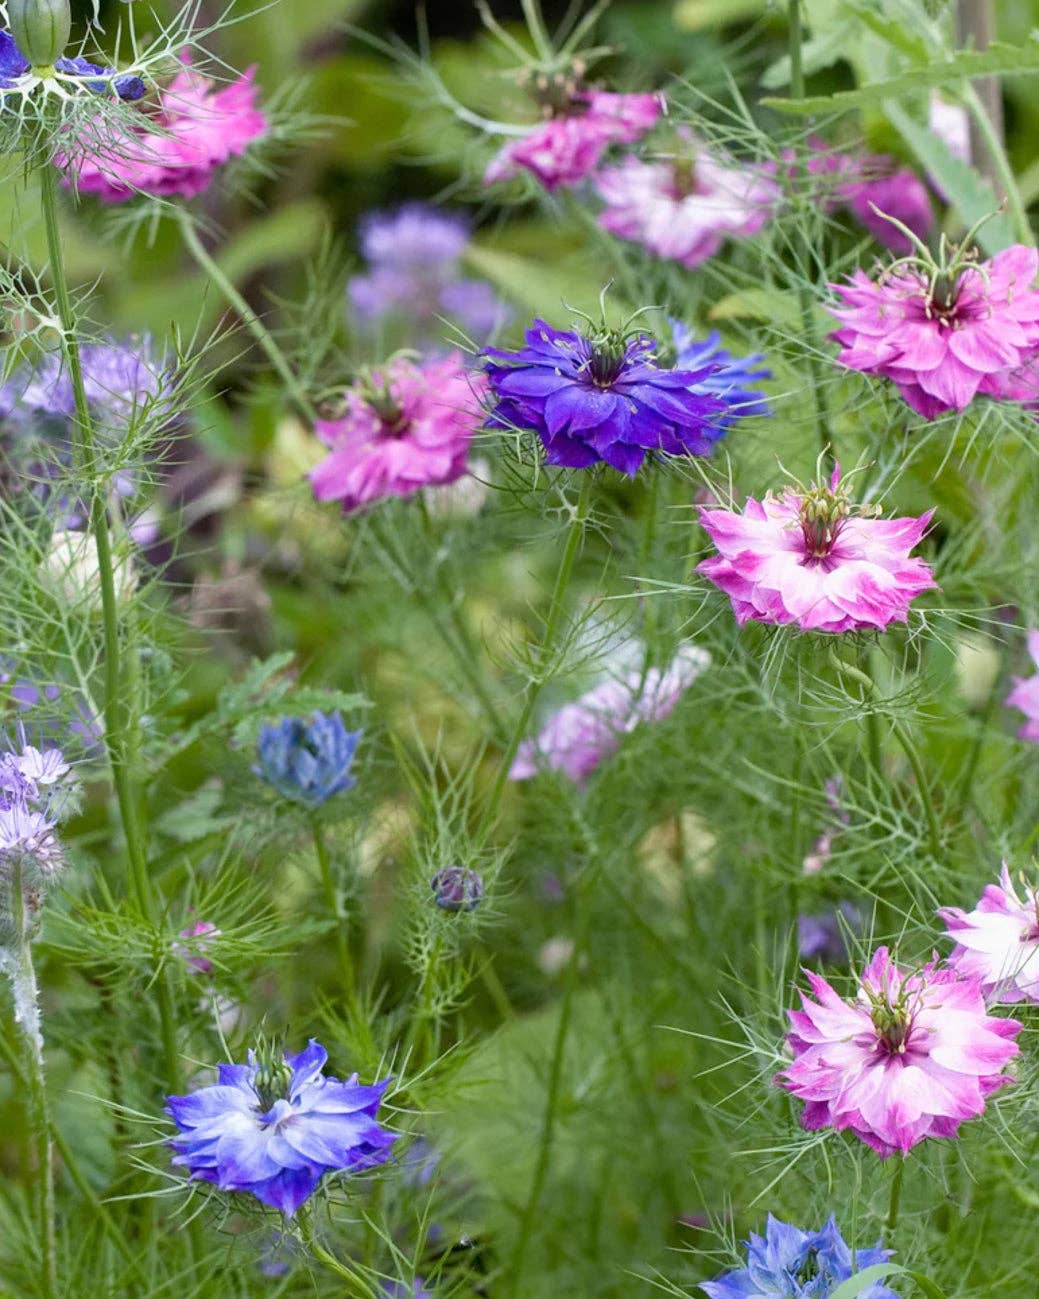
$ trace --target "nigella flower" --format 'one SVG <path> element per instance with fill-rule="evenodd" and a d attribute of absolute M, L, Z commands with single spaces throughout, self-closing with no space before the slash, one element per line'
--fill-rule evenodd
<path fill-rule="evenodd" d="M 393 212 L 372 212 L 361 223 L 361 249 L 370 266 L 367 272 L 350 278 L 347 291 L 357 317 L 369 328 L 388 317 L 401 316 L 415 339 L 433 341 L 444 333 L 444 319 L 455 322 L 480 342 L 488 338 L 512 316 L 487 282 L 462 276 L 461 259 L 469 242 L 469 225 L 462 214 L 443 212 L 428 204 L 409 203 Z"/>
<path fill-rule="evenodd" d="M 484 893 L 484 883 L 480 874 L 475 870 L 457 865 L 453 865 L 441 869 L 435 873 L 430 882 L 434 902 L 439 907 L 450 912 L 472 911 L 481 903 Z"/>
<path fill-rule="evenodd" d="M 189 1169 L 191 1177 L 207 1181 L 223 1190 L 250 1194 L 290 1218 L 329 1172 L 358 1172 L 385 1162 L 397 1137 L 380 1126 L 375 1118 L 389 1079 L 371 1086 L 360 1085 L 356 1073 L 344 1082 L 322 1075 L 328 1052 L 312 1038 L 304 1052 L 289 1057 L 268 1047 L 249 1053 L 247 1065 L 218 1065 L 218 1083 L 185 1096 L 169 1096 L 166 1108 L 181 1134 L 168 1143 L 177 1153 L 172 1163 Z"/>
<path fill-rule="evenodd" d="M 855 1001 L 844 1001 L 823 977 L 804 971 L 817 1001 L 802 993 L 802 1010 L 788 1012 L 794 1030 L 787 1037 L 794 1061 L 776 1076 L 776 1083 L 806 1102 L 801 1121 L 806 1131 L 822 1128 L 848 1129 L 885 1158 L 897 1152 L 904 1154 L 926 1137 L 955 1137 L 962 1122 L 982 1115 L 988 1095 L 1012 1080 L 1004 1068 L 1020 1051 L 1014 1040 L 1022 1024 L 988 1015 L 980 979 L 962 977 L 958 971 L 932 962 L 913 972 L 902 971 L 891 959 L 887 947 L 879 948 L 865 969 Z"/>
<path fill-rule="evenodd" d="M 79 350 L 85 393 L 92 412 L 105 423 L 122 431 L 134 416 L 159 404 L 169 380 L 169 364 L 155 354 L 150 337 L 146 336 L 85 345 Z M 75 416 L 75 402 L 72 381 L 61 353 L 49 353 L 39 359 L 32 369 L 16 373 L 11 385 L 11 393 L 16 407 L 70 420 Z"/>
<path fill-rule="evenodd" d="M 768 1215 L 765 1237 L 753 1234 L 747 1244 L 748 1257 L 747 1266 L 699 1286 L 711 1299 L 828 1299 L 839 1285 L 873 1266 L 887 1261 L 893 1253 L 879 1246 L 852 1251 L 845 1241 L 832 1214 L 821 1230 L 810 1233 Z M 897 1295 L 883 1283 L 875 1282 L 857 1291 L 857 1299 L 897 1299 Z"/>
<path fill-rule="evenodd" d="M 592 173 L 610 144 L 635 142 L 648 132 L 659 119 L 664 109 L 663 96 L 656 94 L 621 94 L 581 89 L 573 77 L 563 75 L 546 81 L 539 97 L 546 120 L 523 136 L 505 145 L 488 166 L 483 179 L 485 185 L 512 178 L 526 171 L 532 174 L 547 191 L 577 184 Z"/>
<path fill-rule="evenodd" d="M 623 736 L 641 723 L 659 721 L 669 716 L 686 690 L 711 664 L 710 654 L 694 645 L 685 645 L 666 669 L 632 670 L 617 678 L 609 678 L 551 716 L 536 737 L 522 742 L 509 774 L 512 780 L 529 779 L 543 770 L 559 770 L 575 783 L 583 783 L 599 765 L 619 748 Z"/>
<path fill-rule="evenodd" d="M 726 429 L 737 420 L 749 416 L 769 416 L 771 412 L 764 396 L 754 385 L 773 376 L 771 371 L 760 367 L 763 358 L 759 353 L 739 359 L 720 346 L 720 338 L 717 332 L 710 333 L 702 340 L 696 341 L 688 328 L 676 319 L 670 319 L 672 343 L 676 353 L 675 366 L 680 369 L 695 370 L 711 367 L 697 383 L 696 391 L 717 396 L 725 402 L 725 410 L 715 417 L 715 425 Z"/>
<path fill-rule="evenodd" d="M 720 553 L 701 562 L 697 569 L 730 598 L 739 625 L 751 619 L 770 624 L 796 624 L 801 631 L 841 632 L 874 628 L 883 630 L 892 622 L 905 622 L 912 598 L 937 585 L 927 563 L 908 554 L 925 533 L 932 513 L 884 521 L 874 516 L 874 508 L 854 505 L 836 467 L 827 487 L 817 484 L 756 500 L 749 497 L 742 512 L 700 505 L 700 520 Z"/>
<path fill-rule="evenodd" d="M 349 732 L 340 713 L 324 714 L 316 710 L 309 718 L 288 717 L 261 729 L 257 747 L 258 764 L 252 769 L 286 798 L 310 808 L 317 808 L 335 794 L 352 788 L 356 782 L 350 772 L 357 747 L 363 735 L 362 731 Z"/>
<path fill-rule="evenodd" d="M 798 948 L 801 959 L 806 960 L 814 959 L 832 963 L 844 962 L 848 956 L 848 935 L 860 933 L 862 925 L 862 914 L 852 902 L 842 901 L 833 909 L 817 914 L 802 913 L 798 917 Z"/>
<path fill-rule="evenodd" d="M 10 32 L 0 29 L 0 100 L 7 91 L 24 94 L 37 89 L 66 98 L 84 88 L 99 94 L 113 94 L 122 100 L 131 101 L 142 99 L 146 89 L 143 81 L 137 76 L 120 74 L 112 70 L 94 64 L 80 56 L 58 58 L 46 76 L 39 75 L 22 53 Z"/>
<path fill-rule="evenodd" d="M 75 143 L 55 161 L 66 171 L 66 182 L 109 203 L 122 202 L 141 192 L 159 197 L 179 196 L 190 199 L 207 189 L 219 168 L 268 131 L 268 120 L 257 104 L 252 69 L 222 87 L 192 68 L 189 55 L 181 54 L 182 71 L 159 94 L 159 111 L 154 118 L 142 116 L 140 125 L 108 122 L 81 129 Z"/>
<path fill-rule="evenodd" d="M 906 402 L 927 420 L 949 410 L 963 410 L 980 392 L 1002 397 L 1006 376 L 1025 365 L 1039 344 L 1039 293 L 1034 286 L 1039 257 L 1037 249 L 1016 245 L 997 253 L 990 261 L 976 263 L 969 239 L 950 254 L 943 237 L 937 262 L 907 227 L 902 228 L 920 255 L 901 259 L 875 282 L 858 269 L 849 284 L 832 286 L 841 297 L 841 307 L 829 309 L 842 325 L 832 336 L 842 347 L 837 360 L 847 367 L 893 380 Z"/>
<path fill-rule="evenodd" d="M 850 813 L 844 804 L 844 779 L 839 773 L 825 783 L 825 803 L 832 816 L 832 821 L 815 840 L 812 850 L 803 860 L 803 869 L 805 874 L 815 874 L 822 870 L 832 854 L 833 841 L 850 823 Z"/>
<path fill-rule="evenodd" d="M 433 1299 L 433 1292 L 425 1288 L 424 1278 L 416 1277 L 413 1282 L 389 1282 L 383 1287 L 381 1299 Z"/>
<path fill-rule="evenodd" d="M 614 167 L 602 169 L 595 177 L 596 187 L 606 206 L 598 218 L 598 225 L 620 238 L 637 243 L 654 255 L 693 268 L 718 253 L 726 239 L 745 239 L 760 232 L 776 211 L 782 192 L 762 167 L 742 165 L 709 151 L 702 143 L 690 136 L 684 142 L 681 156 L 645 161 L 629 155 Z"/>
<path fill-rule="evenodd" d="M 1025 714 L 1027 719 L 1017 732 L 1019 738 L 1039 743 L 1039 672 L 1027 678 L 1015 677 L 1015 686 L 1006 699 L 1006 706 L 1018 709 Z M 1028 650 L 1034 664 L 1039 668 L 1039 629 L 1033 629 L 1028 632 L 1027 639 Z"/>
<path fill-rule="evenodd" d="M 73 791 L 69 765 L 58 748 L 41 750 L 25 742 L 23 734 L 21 751 L 11 750 L 0 754 L 0 869 L 7 873 L 16 865 L 31 872 L 36 885 L 44 883 L 60 871 L 64 861 L 61 846 L 54 832 L 58 821 L 71 807 Z"/>
<path fill-rule="evenodd" d="M 1023 884 L 1024 896 L 1019 895 L 1005 862 L 1001 870 L 999 885 L 987 885 L 976 908 L 968 913 L 957 907 L 941 908 L 938 912 L 956 943 L 948 964 L 963 976 L 978 980 L 985 996 L 1004 1003 L 1039 1002 L 1039 889 Z"/>
<path fill-rule="evenodd" d="M 466 372 L 459 352 L 419 365 L 401 356 L 389 362 L 383 369 L 354 384 L 343 396 L 345 411 L 336 419 L 318 419 L 314 428 L 331 453 L 309 473 L 316 499 L 341 501 L 344 511 L 356 510 L 387 496 L 407 496 L 424 487 L 455 482 L 464 475 L 472 438 L 483 419 L 480 403 L 484 381 Z"/>
<path fill-rule="evenodd" d="M 542 439 L 547 463 L 582 468 L 602 461 L 632 477 L 652 450 L 670 455 L 707 455 L 727 431 L 718 418 L 729 412 L 725 399 L 699 387 L 714 368 L 668 369 L 657 363 L 658 342 L 646 333 L 597 328 L 590 336 L 574 331 L 558 330 L 536 318 L 526 333 L 526 346 L 518 351 L 485 349 L 487 374 L 495 403 L 488 425 L 495 428 L 531 428 Z"/>
<path fill-rule="evenodd" d="M 911 235 L 925 240 L 935 222 L 931 201 L 926 185 L 910 168 L 900 167 L 891 159 L 883 155 L 875 155 L 862 160 L 857 167 L 858 177 L 840 186 L 839 194 L 858 221 L 884 246 L 901 255 L 912 254 L 914 247 Z M 897 219 L 896 225 L 878 212 Z"/>
<path fill-rule="evenodd" d="M 188 968 L 204 975 L 212 974 L 214 963 L 204 954 L 222 934 L 218 927 L 209 922 L 198 921 L 180 931 L 179 937 L 184 942 L 174 942 L 173 947 L 174 953 L 182 959 Z"/>

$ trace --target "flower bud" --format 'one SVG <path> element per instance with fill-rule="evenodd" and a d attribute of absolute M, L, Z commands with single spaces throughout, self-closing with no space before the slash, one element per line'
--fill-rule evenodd
<path fill-rule="evenodd" d="M 70 38 L 71 19 L 69 0 L 8 0 L 9 31 L 24 56 L 33 67 L 50 67 L 62 56 Z"/>
<path fill-rule="evenodd" d="M 483 898 L 484 886 L 481 876 L 475 871 L 456 864 L 437 871 L 430 882 L 436 905 L 447 911 L 456 912 L 474 910 Z"/>

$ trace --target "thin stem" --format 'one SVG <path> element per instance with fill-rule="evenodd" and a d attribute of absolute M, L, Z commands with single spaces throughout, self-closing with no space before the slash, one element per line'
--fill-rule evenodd
<path fill-rule="evenodd" d="M 317 1239 L 310 1212 L 304 1209 L 299 1218 L 301 1239 L 308 1252 L 330 1270 L 349 1284 L 349 1288 L 344 1292 L 344 1299 L 378 1299 L 378 1294 L 367 1278 L 331 1253 Z"/>
<path fill-rule="evenodd" d="M 640 574 L 644 582 L 652 570 L 659 510 L 660 484 L 662 473 L 662 466 L 654 466 L 649 478 L 645 502 L 645 518 L 640 553 Z M 644 677 L 651 663 L 656 626 L 656 609 L 652 596 L 644 588 L 641 595 L 643 619 L 643 638 L 645 649 L 642 672 Z"/>
<path fill-rule="evenodd" d="M 891 1183 L 889 1205 L 886 1221 L 886 1230 L 889 1234 L 894 1231 L 898 1221 L 905 1165 L 906 1161 L 904 1156 L 897 1156 Z"/>
<path fill-rule="evenodd" d="M 105 739 L 129 859 L 132 887 L 142 913 L 153 925 L 157 924 L 157 907 L 148 870 L 146 841 L 138 810 L 132 756 L 135 751 L 133 697 L 122 671 L 119 604 L 116 587 L 105 490 L 98 480 L 97 449 L 93 420 L 86 393 L 77 332 L 77 324 L 69 290 L 58 218 L 56 169 L 47 161 L 39 170 L 41 206 L 44 219 L 50 270 L 61 326 L 61 345 L 71 382 L 74 400 L 73 439 L 74 458 L 85 489 L 89 494 L 89 523 L 98 558 L 103 630 L 105 691 L 104 707 Z M 167 975 L 160 971 L 157 981 L 159 1009 L 165 1053 L 166 1080 L 172 1091 L 180 1090 L 180 1073 L 172 993 Z"/>
<path fill-rule="evenodd" d="M 803 99 L 805 94 L 802 53 L 803 36 L 801 14 L 801 0 L 788 0 L 788 43 L 791 68 L 790 78 L 791 94 L 794 99 Z"/>
<path fill-rule="evenodd" d="M 56 1224 L 52 1131 L 44 1074 L 43 1041 L 39 1023 L 38 989 L 32 955 L 30 925 L 20 863 L 16 861 L 11 878 L 11 911 L 15 921 L 17 967 L 13 977 L 16 1014 L 25 1048 L 29 1119 L 38 1179 L 38 1207 L 40 1226 L 41 1291 L 45 1299 L 54 1299 L 57 1293 Z"/>
<path fill-rule="evenodd" d="M 267 328 L 219 265 L 206 250 L 200 238 L 193 216 L 186 207 L 178 209 L 177 216 L 185 246 L 195 261 L 219 289 L 228 303 L 238 315 L 271 364 L 302 414 L 311 422 L 318 417 L 308 394 L 289 364 L 283 352 Z"/>
<path fill-rule="evenodd" d="M 345 996 L 352 1004 L 356 995 L 356 976 L 349 944 L 348 927 L 348 918 L 341 904 L 341 890 L 334 873 L 323 826 L 315 817 L 311 823 L 314 846 L 328 909 L 336 922 L 336 935 L 337 957 Z"/>
<path fill-rule="evenodd" d="M 577 504 L 573 510 L 567 541 L 556 578 L 539 653 L 536 671 L 528 686 L 522 710 L 502 760 L 477 836 L 477 841 L 482 841 L 494 826 L 515 757 L 529 727 L 541 691 L 548 678 L 548 670 L 562 617 L 565 595 L 584 533 L 584 526 L 590 510 L 592 483 L 590 474 L 585 472 Z"/>
<path fill-rule="evenodd" d="M 964 89 L 964 99 L 977 133 L 984 142 L 994 171 L 1003 188 L 1009 212 L 1018 241 L 1027 246 L 1032 246 L 1035 241 L 1025 206 L 1012 168 L 1002 141 L 983 102 L 975 89 L 968 83 Z"/>

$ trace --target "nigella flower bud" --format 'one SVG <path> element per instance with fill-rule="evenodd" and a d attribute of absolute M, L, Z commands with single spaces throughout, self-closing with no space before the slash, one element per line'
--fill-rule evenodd
<path fill-rule="evenodd" d="M 71 35 L 71 17 L 69 0 L 8 0 L 7 6 L 10 33 L 21 51 L 34 68 L 52 67 L 63 54 Z"/>
<path fill-rule="evenodd" d="M 457 865 L 453 865 L 437 871 L 430 882 L 436 905 L 450 912 L 470 911 L 475 909 L 483 899 L 484 885 L 482 877 L 474 870 Z"/>

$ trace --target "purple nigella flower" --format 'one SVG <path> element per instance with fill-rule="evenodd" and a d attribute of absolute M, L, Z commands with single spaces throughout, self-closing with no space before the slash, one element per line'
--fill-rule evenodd
<path fill-rule="evenodd" d="M 248 1193 L 290 1217 L 314 1191 L 327 1172 L 358 1172 L 385 1162 L 397 1137 L 377 1124 L 376 1115 L 389 1079 L 368 1087 L 358 1083 L 356 1073 L 345 1082 L 321 1074 L 327 1059 L 327 1051 L 312 1038 L 305 1051 L 290 1057 L 268 1049 L 250 1053 L 247 1065 L 218 1065 L 218 1083 L 182 1097 L 168 1097 L 167 1110 L 181 1134 L 168 1143 L 177 1153 L 172 1163 L 189 1168 L 192 1177 L 213 1183 L 221 1190 Z"/>
<path fill-rule="evenodd" d="M 746 1267 L 729 1273 L 714 1281 L 701 1283 L 699 1288 L 712 1299 L 829 1299 L 840 1284 L 870 1267 L 888 1260 L 893 1252 L 882 1248 L 860 1249 L 853 1254 L 844 1240 L 832 1215 L 819 1232 L 807 1232 L 778 1220 L 769 1214 L 764 1237 L 752 1234 L 748 1244 L 748 1262 Z M 879 1281 L 858 1291 L 857 1299 L 897 1299 L 896 1293 Z"/>
<path fill-rule="evenodd" d="M 547 463 L 580 468 L 602 461 L 633 477 L 651 450 L 671 455 L 707 455 L 726 430 L 717 420 L 728 411 L 724 398 L 702 390 L 701 383 L 714 371 L 710 365 L 691 370 L 663 368 L 656 360 L 657 341 L 645 334 L 626 334 L 603 327 L 590 338 L 575 331 L 559 331 L 537 318 L 526 332 L 526 346 L 515 352 L 486 348 L 488 378 L 497 403 L 488 422 L 491 427 L 533 429 L 542 440 Z"/>
<path fill-rule="evenodd" d="M 476 909 L 484 896 L 484 884 L 479 872 L 457 865 L 451 865 L 436 872 L 430 882 L 436 905 L 443 909 L 451 912 L 470 911 Z"/>
<path fill-rule="evenodd" d="M 140 78 L 130 75 L 118 75 L 111 70 L 91 63 L 81 56 L 59 58 L 54 65 L 56 73 L 83 79 L 84 86 L 95 92 L 104 94 L 114 90 L 120 99 L 131 101 L 142 99 L 147 89 Z M 32 71 L 30 63 L 21 52 L 11 34 L 5 30 L 0 30 L 0 93 L 19 88 L 18 83 Z"/>
<path fill-rule="evenodd" d="M 357 318 L 368 328 L 391 316 L 402 316 L 417 338 L 433 341 L 444 332 L 444 318 L 457 324 L 480 340 L 488 338 L 512 316 L 488 282 L 461 276 L 461 258 L 469 242 L 469 225 L 462 214 L 449 214 L 422 203 L 410 203 L 392 212 L 373 212 L 360 223 L 360 246 L 369 266 L 367 273 L 351 277 L 347 290 Z"/>
<path fill-rule="evenodd" d="M 694 340 L 691 331 L 679 321 L 670 319 L 672 340 L 676 353 L 675 365 L 679 368 L 697 370 L 708 366 L 713 368 L 697 385 L 697 391 L 720 397 L 726 403 L 726 411 L 714 420 L 719 427 L 727 428 L 738 419 L 749 416 L 770 416 L 771 412 L 764 395 L 751 385 L 772 377 L 772 371 L 758 366 L 764 358 L 759 354 L 739 359 L 720 346 L 720 338 L 716 330 L 701 341 Z"/>
<path fill-rule="evenodd" d="M 152 354 L 150 339 L 143 338 L 121 343 L 111 342 L 85 345 L 80 351 L 87 400 L 95 413 L 121 428 L 131 417 L 162 397 L 167 365 Z M 71 419 L 75 409 L 72 382 L 61 354 L 51 353 L 42 358 L 31 373 L 22 380 L 18 403 L 25 408 Z"/>
<path fill-rule="evenodd" d="M 25 742 L 23 733 L 21 752 L 0 752 L 0 868 L 6 870 L 17 864 L 36 871 L 39 883 L 56 874 L 63 865 L 62 848 L 54 833 L 55 825 L 68 805 L 70 768 L 60 750 L 52 748 L 41 751 Z"/>
<path fill-rule="evenodd" d="M 319 806 L 334 794 L 352 788 L 356 782 L 349 772 L 363 731 L 349 732 L 339 711 L 326 716 L 317 710 L 310 718 L 283 718 L 277 724 L 265 726 L 260 733 L 257 750 L 259 762 L 252 770 L 273 786 L 286 798 L 312 808 Z"/>
<path fill-rule="evenodd" d="M 798 940 L 800 957 L 804 960 L 814 959 L 836 963 L 845 961 L 848 957 L 847 934 L 860 932 L 863 919 L 858 908 L 848 901 L 841 901 L 835 909 L 816 915 L 802 914 L 798 916 Z"/>

